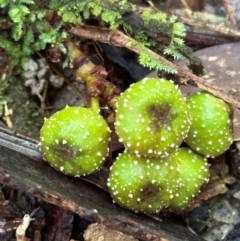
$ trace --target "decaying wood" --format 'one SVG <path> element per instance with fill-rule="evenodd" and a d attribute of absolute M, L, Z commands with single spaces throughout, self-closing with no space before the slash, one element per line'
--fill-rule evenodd
<path fill-rule="evenodd" d="M 90 183 L 84 181 L 79 178 L 72 178 L 59 173 L 52 168 L 45 162 L 38 162 L 33 160 L 28 157 L 1 146 L 0 147 L 0 182 L 13 188 L 29 193 L 38 198 L 45 201 L 56 205 L 79 214 L 81 217 L 93 222 L 103 223 L 106 227 L 120 231 L 142 240 L 160 241 L 164 240 L 175 241 L 193 241 L 203 241 L 203 239 L 191 233 L 186 228 L 177 225 L 169 221 L 164 220 L 160 222 L 148 216 L 127 211 L 113 204 L 108 193 Z"/>
<path fill-rule="evenodd" d="M 87 229 L 85 231 L 83 236 L 85 241 L 100 241 L 104 240 L 119 241 L 138 241 L 138 240 L 131 236 L 124 234 L 121 232 L 111 229 L 106 228 L 106 226 L 102 224 L 95 223 L 90 225 L 89 225 Z"/>

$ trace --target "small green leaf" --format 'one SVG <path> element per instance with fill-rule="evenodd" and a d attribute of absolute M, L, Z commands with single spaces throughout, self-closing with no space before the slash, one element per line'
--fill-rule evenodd
<path fill-rule="evenodd" d="M 9 16 L 10 16 L 12 21 L 16 23 L 20 23 L 18 22 L 23 21 L 24 17 L 29 13 L 29 8 L 24 5 L 15 5 L 17 6 L 12 6 L 10 10 L 9 11 Z"/>

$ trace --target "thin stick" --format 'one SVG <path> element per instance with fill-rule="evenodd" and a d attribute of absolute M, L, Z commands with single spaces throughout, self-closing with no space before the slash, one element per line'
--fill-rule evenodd
<path fill-rule="evenodd" d="M 68 31 L 72 34 L 81 37 L 91 39 L 102 42 L 111 44 L 112 45 L 120 47 L 124 47 L 129 49 L 138 54 L 140 54 L 142 49 L 137 45 L 133 45 L 129 46 L 129 42 L 130 44 L 134 40 L 127 36 L 118 30 L 111 30 L 103 28 L 99 28 L 87 26 L 79 26 L 77 27 L 73 27 Z M 193 81 L 196 86 L 201 89 L 205 90 L 222 99 L 234 105 L 240 109 L 240 100 L 231 94 L 224 90 L 218 87 L 207 82 L 203 79 L 193 74 L 189 71 L 184 69 L 169 61 L 147 48 L 143 49 L 148 53 L 150 57 L 176 70 L 178 76 L 184 79 L 184 82 Z"/>
<path fill-rule="evenodd" d="M 236 26 L 236 22 L 237 24 L 236 20 L 232 5 L 230 1 L 228 0 L 222 0 L 224 6 L 227 14 L 230 21 L 233 26 Z"/>
<path fill-rule="evenodd" d="M 183 23 L 197 28 L 202 28 L 210 30 L 225 36 L 231 37 L 238 38 L 240 37 L 240 31 L 237 30 L 229 27 L 224 26 L 223 23 L 218 24 L 214 23 L 205 22 L 198 20 L 181 16 L 178 16 L 178 20 Z"/>
<path fill-rule="evenodd" d="M 35 220 L 33 219 L 27 214 L 28 215 L 25 215 L 21 224 L 17 227 L 16 232 L 16 240 L 19 241 L 28 241 L 28 239 L 25 235 L 27 229 L 30 223 L 30 221 Z"/>

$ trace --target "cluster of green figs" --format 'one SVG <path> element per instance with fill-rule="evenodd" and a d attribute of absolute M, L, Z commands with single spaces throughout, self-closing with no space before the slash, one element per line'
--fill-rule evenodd
<path fill-rule="evenodd" d="M 189 205 L 204 183 L 208 181 L 209 175 L 209 165 L 207 161 L 207 157 L 215 157 L 225 152 L 229 147 L 233 139 L 231 120 L 232 109 L 229 104 L 205 91 L 199 91 L 186 99 L 175 84 L 171 81 L 157 78 L 146 78 L 131 85 L 126 91 L 122 93 L 118 101 L 116 111 L 115 129 L 120 141 L 124 144 L 125 150 L 118 155 L 109 172 L 108 183 L 109 192 L 114 202 L 125 208 L 136 212 L 157 213 L 164 208 L 174 211 L 184 209 Z M 90 109 L 82 107 L 68 107 L 57 112 L 46 120 L 41 130 L 40 137 L 41 150 L 44 158 L 55 169 L 65 174 L 77 177 L 97 171 L 102 167 L 108 154 L 108 148 L 110 140 L 110 130 L 104 118 L 98 113 Z"/>

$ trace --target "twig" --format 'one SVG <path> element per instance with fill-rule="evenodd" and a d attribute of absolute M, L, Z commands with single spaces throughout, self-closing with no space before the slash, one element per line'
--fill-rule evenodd
<path fill-rule="evenodd" d="M 201 21 L 194 19 L 181 16 L 178 16 L 178 20 L 183 23 L 197 28 L 202 28 L 210 30 L 225 36 L 231 37 L 238 38 L 240 37 L 240 31 L 237 30 L 229 27 L 223 26 L 223 24 L 210 23 Z"/>
<path fill-rule="evenodd" d="M 120 47 L 124 47 L 129 49 L 138 54 L 140 54 L 142 50 L 138 45 L 133 45 L 129 46 L 129 43 L 133 43 L 133 39 L 127 36 L 118 30 L 112 30 L 87 26 L 79 26 L 77 27 L 73 27 L 68 31 L 72 34 L 81 37 L 91 39 L 109 44 Z M 232 95 L 228 93 L 224 90 L 218 87 L 207 82 L 203 79 L 193 74 L 189 71 L 184 69 L 169 61 L 147 48 L 143 49 L 148 53 L 150 57 L 176 70 L 178 77 L 184 78 L 184 82 L 193 81 L 196 86 L 201 89 L 205 90 L 222 99 L 240 108 L 240 100 Z"/>
<path fill-rule="evenodd" d="M 186 36 L 184 38 L 185 42 L 187 41 L 196 44 L 201 44 L 201 46 L 208 46 L 224 44 L 228 43 L 232 43 L 234 42 L 234 38 L 230 37 L 216 35 L 212 34 L 208 34 L 192 32 L 187 32 Z"/>
<path fill-rule="evenodd" d="M 229 0 L 222 0 L 224 6 L 227 14 L 230 21 L 233 26 L 236 26 L 236 20 L 235 15 L 233 11 L 232 5 Z"/>
<path fill-rule="evenodd" d="M 65 44 L 68 50 L 68 57 L 70 60 L 70 67 L 74 68 L 75 76 L 76 80 L 84 80 L 87 87 L 89 96 L 94 101 L 91 103 L 99 103 L 100 97 L 110 106 L 114 109 L 116 108 L 116 96 L 118 97 L 121 92 L 119 88 L 112 83 L 106 80 L 107 73 L 105 69 L 102 65 L 95 65 L 87 55 L 82 51 L 72 42 L 68 40 Z"/>
<path fill-rule="evenodd" d="M 28 214 L 24 216 L 23 219 L 22 223 L 17 227 L 16 232 L 16 240 L 19 241 L 27 241 L 29 240 L 25 235 L 27 229 L 30 223 L 30 221 L 35 220 L 31 218 L 30 215 L 29 216 Z"/>

